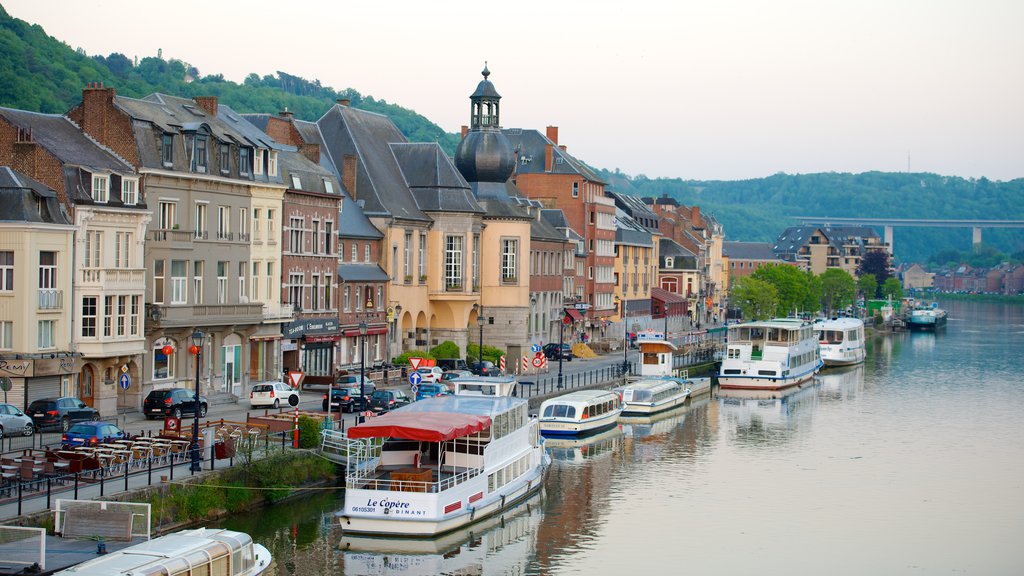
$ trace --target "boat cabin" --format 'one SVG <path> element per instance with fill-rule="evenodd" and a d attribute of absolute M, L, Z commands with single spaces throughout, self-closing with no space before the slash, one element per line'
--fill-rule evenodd
<path fill-rule="evenodd" d="M 671 376 L 673 372 L 673 356 L 677 349 L 675 345 L 665 340 L 639 339 L 638 343 L 641 359 L 641 376 Z"/>
<path fill-rule="evenodd" d="M 578 391 L 548 400 L 543 403 L 540 410 L 540 417 L 542 422 L 547 419 L 563 419 L 580 421 L 603 416 L 607 414 L 620 411 L 621 407 L 621 401 L 618 395 L 609 391 Z"/>
<path fill-rule="evenodd" d="M 454 387 L 454 394 L 459 395 L 492 396 L 515 396 L 517 383 L 514 377 L 508 376 L 485 377 L 481 376 L 467 376 L 454 379 L 448 382 Z"/>

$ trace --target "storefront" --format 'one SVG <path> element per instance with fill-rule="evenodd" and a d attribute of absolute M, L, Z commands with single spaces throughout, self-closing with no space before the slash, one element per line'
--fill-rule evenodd
<path fill-rule="evenodd" d="M 283 358 L 283 372 L 300 370 L 305 373 L 304 385 L 327 385 L 332 383 L 336 371 L 337 345 L 341 338 L 338 320 L 334 318 L 325 318 L 321 319 L 304 319 L 296 320 L 283 327 L 284 339 L 282 344 Z"/>
<path fill-rule="evenodd" d="M 6 402 L 13 404 L 23 410 L 33 401 L 37 399 L 77 395 L 78 372 L 82 369 L 80 359 L 72 356 L 52 354 L 48 357 L 28 359 L 0 360 L 0 375 L 11 378 L 11 390 L 5 393 Z"/>

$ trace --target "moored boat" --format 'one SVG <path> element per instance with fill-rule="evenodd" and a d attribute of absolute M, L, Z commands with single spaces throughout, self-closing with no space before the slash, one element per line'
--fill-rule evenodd
<path fill-rule="evenodd" d="M 337 519 L 345 533 L 401 537 L 437 537 L 506 510 L 539 490 L 550 458 L 545 454 L 538 421 L 528 416 L 526 399 L 489 395 L 452 395 L 424 399 L 347 429 L 345 449 L 347 475 L 344 508 Z M 324 435 L 340 433 L 327 431 Z"/>
<path fill-rule="evenodd" d="M 910 330 L 925 331 L 934 331 L 945 326 L 947 319 L 947 313 L 944 309 L 938 308 L 937 303 L 933 303 L 930 307 L 920 307 L 913 310 L 906 324 Z"/>
<path fill-rule="evenodd" d="M 636 381 L 614 389 L 622 398 L 622 416 L 648 416 L 684 405 L 691 393 L 688 381 L 680 378 L 651 378 Z"/>
<path fill-rule="evenodd" d="M 864 336 L 864 324 L 862 320 L 855 318 L 836 318 L 815 323 L 814 329 L 819 342 L 821 358 L 825 366 L 844 366 L 862 363 L 866 357 L 866 350 Z"/>
<path fill-rule="evenodd" d="M 542 404 L 539 411 L 540 431 L 545 436 L 579 436 L 596 433 L 615 426 L 622 409 L 622 403 L 617 393 L 604 390 L 581 390 L 547 400 Z"/>
<path fill-rule="evenodd" d="M 720 389 L 779 390 L 800 384 L 812 378 L 822 365 L 818 343 L 810 323 L 797 318 L 779 318 L 770 320 L 743 323 L 729 327 L 727 351 L 718 376 Z"/>
<path fill-rule="evenodd" d="M 248 534 L 224 529 L 198 528 L 169 534 L 95 558 L 56 573 L 57 576 L 160 576 L 184 574 L 208 574 L 228 576 L 257 576 L 270 566 L 272 558 L 268 550 L 260 544 L 254 543 Z"/>

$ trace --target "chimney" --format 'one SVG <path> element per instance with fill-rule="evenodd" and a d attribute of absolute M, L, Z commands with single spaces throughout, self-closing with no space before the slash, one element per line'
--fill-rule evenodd
<path fill-rule="evenodd" d="M 546 129 L 546 134 L 547 138 L 557 145 L 558 143 L 558 126 L 548 126 Z"/>
<path fill-rule="evenodd" d="M 198 96 L 193 98 L 197 105 L 212 117 L 217 117 L 218 97 L 214 96 Z"/>
<path fill-rule="evenodd" d="M 285 107 L 279 114 L 280 117 L 288 119 L 292 119 L 294 116 L 293 112 L 289 111 L 287 107 Z"/>
<path fill-rule="evenodd" d="M 551 172 L 553 165 L 553 148 L 551 144 L 547 144 L 545 147 L 545 172 Z"/>
<path fill-rule="evenodd" d="M 468 134 L 469 130 L 469 127 L 465 125 L 461 125 L 461 136 L 464 140 Z"/>
<path fill-rule="evenodd" d="M 343 156 L 342 171 L 342 185 L 353 199 L 357 201 L 357 192 L 356 188 L 357 182 L 357 168 L 358 164 L 356 155 L 347 154 Z"/>
<path fill-rule="evenodd" d="M 107 89 L 100 83 L 90 82 L 83 91 L 82 102 L 82 117 L 81 126 L 83 131 L 102 143 L 107 144 L 106 128 L 108 113 L 113 107 L 113 100 L 116 92 L 114 88 Z"/>
<path fill-rule="evenodd" d="M 302 143 L 298 145 L 300 155 L 301 154 L 312 162 L 319 164 L 320 160 L 320 145 L 317 143 Z"/>
<path fill-rule="evenodd" d="M 567 150 L 567 146 L 565 145 L 559 145 L 559 149 L 564 152 L 568 151 Z"/>
<path fill-rule="evenodd" d="M 690 219 L 692 224 L 699 227 L 703 227 L 703 223 L 701 218 L 700 207 L 695 205 L 690 208 Z"/>
<path fill-rule="evenodd" d="M 336 101 L 338 105 L 345 106 L 347 107 L 351 105 L 351 103 L 350 99 L 346 98 L 340 98 L 336 100 Z"/>

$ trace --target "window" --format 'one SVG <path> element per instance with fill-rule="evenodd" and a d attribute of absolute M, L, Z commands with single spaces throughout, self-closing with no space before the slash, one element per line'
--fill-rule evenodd
<path fill-rule="evenodd" d="M 0 350 L 9 350 L 13 349 L 13 321 L 0 321 Z"/>
<path fill-rule="evenodd" d="M 171 260 L 171 304 L 187 304 L 187 285 L 186 268 L 187 262 L 184 260 Z"/>
<path fill-rule="evenodd" d="M 674 266 L 674 258 L 672 257 L 665 257 L 665 268 L 673 268 Z"/>
<path fill-rule="evenodd" d="M 38 322 L 38 349 L 50 349 L 55 347 L 54 336 L 55 320 L 43 320 Z"/>
<path fill-rule="evenodd" d="M 503 282 L 516 282 L 518 279 L 518 239 L 502 239 L 501 270 L 501 277 Z"/>
<path fill-rule="evenodd" d="M 14 284 L 14 251 L 0 251 L 0 291 L 12 291 Z"/>
<path fill-rule="evenodd" d="M 253 174 L 258 175 L 262 175 L 263 173 L 264 158 L 265 150 L 261 149 L 256 149 L 255 152 L 253 166 Z"/>
<path fill-rule="evenodd" d="M 247 175 L 250 173 L 252 165 L 251 160 L 251 149 L 247 147 L 239 147 L 239 171 L 240 175 Z"/>
<path fill-rule="evenodd" d="M 321 308 L 319 300 L 320 300 L 320 278 L 317 274 L 312 276 L 311 295 L 311 305 L 310 309 L 315 311 Z"/>
<path fill-rule="evenodd" d="M 412 231 L 406 231 L 404 235 L 405 242 L 404 247 L 404 273 L 406 281 L 410 281 L 412 277 L 412 264 L 411 260 L 412 242 Z"/>
<path fill-rule="evenodd" d="M 159 228 L 163 230 L 169 230 L 173 229 L 177 226 L 176 207 L 176 203 L 174 202 L 161 201 L 159 204 Z"/>
<path fill-rule="evenodd" d="M 339 241 L 338 248 L 339 252 L 338 257 L 340 262 L 344 262 L 345 260 L 345 250 L 344 241 Z"/>
<path fill-rule="evenodd" d="M 427 235 L 425 232 L 421 232 L 419 236 L 418 257 L 418 272 L 421 278 L 425 279 L 428 273 L 427 264 Z"/>
<path fill-rule="evenodd" d="M 161 153 L 163 165 L 168 167 L 173 165 L 173 135 L 165 133 L 161 137 Z"/>
<path fill-rule="evenodd" d="M 122 177 L 121 181 L 122 185 L 121 196 L 123 204 L 128 205 L 134 205 L 138 203 L 138 179 L 132 178 Z"/>
<path fill-rule="evenodd" d="M 261 227 L 260 223 L 262 214 L 261 208 L 253 208 L 253 219 L 253 230 L 252 230 L 254 237 L 254 241 L 262 241 L 261 234 Z"/>
<path fill-rule="evenodd" d="M 247 261 L 240 261 L 238 267 L 239 293 L 239 302 L 248 302 L 248 296 L 246 292 L 245 281 L 247 274 Z"/>
<path fill-rule="evenodd" d="M 126 333 L 127 307 L 128 303 L 128 296 L 118 296 L 117 323 L 117 331 L 116 333 L 118 337 L 124 337 Z"/>
<path fill-rule="evenodd" d="M 304 250 L 304 224 L 303 219 L 295 217 L 291 217 L 289 223 L 289 246 L 291 254 L 302 254 Z"/>
<path fill-rule="evenodd" d="M 371 247 L 369 242 L 364 244 L 364 262 L 368 264 L 371 260 Z"/>
<path fill-rule="evenodd" d="M 277 151 L 268 151 L 268 176 L 277 176 L 278 170 L 278 155 Z"/>
<path fill-rule="evenodd" d="M 296 311 L 298 311 L 302 309 L 304 301 L 304 274 L 298 273 L 291 273 L 289 276 L 289 285 L 288 289 L 289 295 L 289 302 L 294 306 Z"/>
<path fill-rule="evenodd" d="M 108 338 L 113 335 L 112 326 L 114 311 L 114 296 L 107 296 L 104 298 L 103 321 L 103 336 Z"/>
<path fill-rule="evenodd" d="M 221 240 L 230 239 L 230 208 L 226 206 L 218 206 L 217 238 Z"/>
<path fill-rule="evenodd" d="M 323 181 L 325 190 L 327 194 L 333 194 L 334 190 L 332 181 L 324 177 Z"/>
<path fill-rule="evenodd" d="M 324 296 L 323 301 L 324 308 L 331 310 L 335 309 L 332 299 L 332 274 L 324 274 L 322 283 Z"/>
<path fill-rule="evenodd" d="M 40 251 L 39 288 L 53 290 L 57 288 L 56 252 L 50 251 Z"/>
<path fill-rule="evenodd" d="M 81 336 L 85 338 L 91 338 L 97 336 L 97 306 L 98 298 L 94 296 L 83 297 L 82 306 Z"/>
<path fill-rule="evenodd" d="M 220 144 L 219 149 L 219 167 L 222 174 L 228 174 L 230 167 L 230 147 L 226 144 Z"/>
<path fill-rule="evenodd" d="M 164 260 L 154 260 L 153 287 L 153 304 L 164 304 L 164 295 L 165 265 Z"/>
<path fill-rule="evenodd" d="M 84 268 L 96 268 L 101 267 L 101 256 L 102 232 L 94 230 L 87 230 L 85 235 L 84 258 Z"/>
<path fill-rule="evenodd" d="M 350 261 L 353 263 L 358 263 L 358 243 L 353 240 L 351 247 L 351 257 Z"/>
<path fill-rule="evenodd" d="M 383 286 L 378 286 L 377 289 L 377 301 L 376 299 L 377 306 L 377 310 L 383 310 Z"/>
<path fill-rule="evenodd" d="M 351 286 L 345 285 L 343 291 L 343 299 L 342 306 L 344 312 L 349 312 L 351 309 L 350 299 L 351 297 Z"/>
<path fill-rule="evenodd" d="M 196 239 L 203 239 L 207 238 L 207 204 L 204 202 L 197 202 L 195 208 L 195 227 L 194 234 Z"/>
<path fill-rule="evenodd" d="M 226 303 L 227 287 L 228 282 L 227 271 L 228 263 L 225 261 L 218 261 L 217 266 L 217 303 L 222 304 Z"/>
<path fill-rule="evenodd" d="M 203 303 L 203 285 L 204 265 L 204 261 L 198 260 L 193 262 L 193 286 L 194 300 L 197 305 Z"/>
<path fill-rule="evenodd" d="M 397 270 L 398 262 L 398 249 L 397 245 L 392 245 L 391 266 L 391 279 L 394 283 L 398 281 L 398 274 Z"/>
<path fill-rule="evenodd" d="M 248 241 L 248 209 L 243 207 L 239 209 L 239 240 L 244 241 Z"/>
<path fill-rule="evenodd" d="M 272 278 L 273 280 L 273 262 L 269 260 L 266 264 L 266 275 L 265 298 L 268 302 L 272 299 L 273 285 Z"/>
<path fill-rule="evenodd" d="M 251 301 L 258 301 L 260 297 L 259 284 L 259 278 L 260 264 L 257 260 L 252 262 L 251 279 Z"/>
<path fill-rule="evenodd" d="M 174 378 L 174 373 L 173 352 L 169 355 L 165 355 L 163 351 L 164 346 L 172 343 L 167 340 L 160 340 L 155 343 L 153 351 L 153 380 Z"/>
<path fill-rule="evenodd" d="M 130 232 L 116 232 L 115 237 L 115 267 L 123 269 L 131 267 L 131 246 L 133 239 L 133 234 Z"/>
<path fill-rule="evenodd" d="M 579 183 L 577 182 L 573 182 L 572 185 L 572 197 L 574 198 L 578 198 L 579 196 Z"/>
<path fill-rule="evenodd" d="M 267 222 L 268 240 L 273 243 L 276 232 L 275 215 L 275 211 L 272 209 L 267 209 Z"/>
<path fill-rule="evenodd" d="M 292 188 L 296 189 L 300 189 L 302 188 L 301 179 L 298 175 L 294 174 L 291 175 Z"/>
<path fill-rule="evenodd" d="M 131 300 L 130 334 L 131 336 L 139 336 L 141 305 L 141 297 L 137 295 L 132 295 Z"/>
<path fill-rule="evenodd" d="M 312 253 L 316 255 L 320 254 L 320 220 L 312 220 L 312 228 L 311 243 Z"/>
<path fill-rule="evenodd" d="M 445 241 L 445 287 L 449 290 L 461 290 L 462 286 L 463 236 L 446 236 Z"/>
<path fill-rule="evenodd" d="M 194 152 L 192 166 L 192 170 L 195 172 L 201 172 L 205 173 L 207 170 L 207 138 L 204 136 L 196 136 L 194 140 Z"/>
<path fill-rule="evenodd" d="M 324 224 L 324 253 L 327 255 L 332 255 L 333 245 L 333 221 L 325 221 Z"/>

